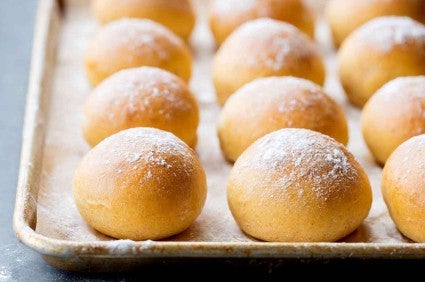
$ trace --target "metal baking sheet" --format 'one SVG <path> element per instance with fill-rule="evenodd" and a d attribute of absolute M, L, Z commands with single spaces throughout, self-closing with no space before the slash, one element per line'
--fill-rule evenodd
<path fill-rule="evenodd" d="M 391 220 L 382 199 L 380 188 L 381 168 L 375 164 L 362 139 L 359 126 L 360 110 L 348 104 L 336 76 L 336 54 L 330 43 L 329 31 L 318 11 L 317 43 L 326 61 L 328 75 L 325 88 L 328 93 L 344 106 L 349 122 L 350 140 L 348 147 L 367 171 L 373 187 L 373 207 L 368 217 L 360 228 L 339 242 L 331 243 L 270 243 L 258 241 L 242 233 L 232 218 L 227 206 L 225 191 L 225 184 L 231 165 L 225 161 L 220 151 L 216 134 L 216 122 L 220 108 L 215 102 L 215 96 L 211 78 L 211 60 L 216 49 L 208 28 L 206 14 L 210 0 L 193 0 L 198 16 L 197 23 L 190 44 L 194 60 L 193 74 L 190 85 L 200 104 L 201 112 L 201 122 L 198 131 L 199 142 L 196 150 L 206 170 L 208 181 L 208 195 L 205 207 L 201 215 L 191 227 L 179 235 L 160 241 L 144 241 L 116 240 L 101 234 L 88 226 L 78 214 L 72 196 L 72 179 L 75 168 L 89 148 L 82 136 L 80 127 L 83 103 L 90 92 L 90 87 L 85 76 L 83 62 L 85 48 L 90 38 L 99 27 L 90 14 L 88 0 L 69 0 L 64 2 L 64 11 L 60 7 L 59 2 L 54 0 L 41 0 L 35 32 L 31 74 L 27 104 L 21 162 L 14 220 L 14 228 L 21 241 L 41 254 L 53 266 L 68 269 L 110 269 L 132 266 L 155 259 L 202 258 L 251 258 L 262 259 L 309 258 L 417 258 L 425 256 L 425 244 L 414 243 L 400 234 Z M 325 1 L 310 1 L 320 8 Z"/>

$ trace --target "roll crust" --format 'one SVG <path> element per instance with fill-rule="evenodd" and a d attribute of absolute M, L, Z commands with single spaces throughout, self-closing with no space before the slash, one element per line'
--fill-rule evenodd
<path fill-rule="evenodd" d="M 305 128 L 317 131 L 330 136 L 345 145 L 348 141 L 348 129 L 345 114 L 341 106 L 323 91 L 321 87 L 307 80 L 293 77 L 269 77 L 255 80 L 247 84 L 234 93 L 227 101 L 220 115 L 218 126 L 218 133 L 220 144 L 226 158 L 231 161 L 235 161 L 244 150 L 257 139 L 273 131 L 283 128 Z"/>
<path fill-rule="evenodd" d="M 425 74 L 425 25 L 406 17 L 381 17 L 370 21 L 351 34 L 344 42 L 339 51 L 339 74 L 342 85 L 350 102 L 356 106 L 362 107 L 373 94 L 388 81 L 401 76 L 416 76 Z"/>
<path fill-rule="evenodd" d="M 239 27 L 222 45 L 214 57 L 213 66 L 213 80 L 216 91 L 218 102 L 223 105 L 227 98 L 243 85 L 259 77 L 278 76 L 285 76 L 289 75 L 308 79 L 318 84 L 322 85 L 325 78 L 325 70 L 322 58 L 313 42 L 306 36 L 293 26 L 282 22 L 270 19 L 257 19 L 246 23 Z"/>
<path fill-rule="evenodd" d="M 267 17 L 286 22 L 295 26 L 311 38 L 314 38 L 314 16 L 310 9 L 300 0 L 229 0 L 223 1 L 219 0 L 213 2 L 210 12 L 209 19 L 210 27 L 216 42 L 220 45 L 234 30 L 247 21 Z"/>
<path fill-rule="evenodd" d="M 368 147 L 379 164 L 384 165 L 390 155 L 400 144 L 414 136 L 425 133 L 425 76 L 419 76 L 415 77 L 401 77 L 391 81 L 386 84 L 375 93 L 367 103 L 364 108 L 361 115 L 361 125 L 363 136 Z"/>
<path fill-rule="evenodd" d="M 117 20 L 124 18 L 132 18 L 149 19 L 159 23 L 165 26 L 184 39 L 188 39 L 195 25 L 195 15 L 192 7 L 190 1 L 186 0 L 175 0 L 171 1 L 165 0 L 133 0 L 129 1 L 115 0 L 92 0 L 91 5 L 92 12 L 95 17 L 101 24 L 105 24 Z"/>
<path fill-rule="evenodd" d="M 425 23 L 425 0 L 359 0 L 330 0 L 327 5 L 326 10 L 326 17 L 331 29 L 335 46 L 339 47 L 348 35 L 365 23 L 374 18 L 384 16 L 407 16 L 423 23 Z"/>
<path fill-rule="evenodd" d="M 96 85 L 109 76 L 118 71 L 123 69 L 144 66 L 148 66 L 159 67 L 175 74 L 187 82 L 189 81 L 191 74 L 191 67 L 192 59 L 189 49 L 183 41 L 167 28 L 155 22 L 145 19 L 123 19 L 108 24 L 101 28 L 90 43 L 85 55 L 85 67 L 88 78 L 92 85 Z"/>
<path fill-rule="evenodd" d="M 160 239 L 179 233 L 188 228 L 201 212 L 206 198 L 206 179 L 204 171 L 194 151 L 171 133 L 152 128 L 132 128 L 113 135 L 104 140 L 95 147 L 83 158 L 74 175 L 74 196 L 77 207 L 84 220 L 95 229 L 114 238 L 135 240 Z"/>
<path fill-rule="evenodd" d="M 180 78 L 166 71 L 151 67 L 142 67 L 119 71 L 104 81 L 96 87 L 87 99 L 84 106 L 84 116 L 82 128 L 85 139 L 93 147 L 105 138 L 122 130 L 134 127 L 153 127 L 171 132 L 192 147 L 196 147 L 197 133 L 197 127 L 199 123 L 199 108 L 196 100 L 187 86 Z"/>
<path fill-rule="evenodd" d="M 240 228 L 249 235 L 265 241 L 292 242 L 327 242 L 339 240 L 359 227 L 368 214 L 372 200 L 371 188 L 366 173 L 344 146 L 326 135 L 305 129 L 282 129 L 264 136 L 251 145 L 237 160 L 231 172 L 227 185 L 227 196 L 230 209 Z"/>
<path fill-rule="evenodd" d="M 425 135 L 420 135 L 412 138 L 401 144 L 391 155 L 384 167 L 382 177 L 382 192 L 384 200 L 388 208 L 390 215 L 400 232 L 407 237 L 417 242 L 425 242 L 425 196 L 424 189 L 425 185 L 424 181 Z"/>

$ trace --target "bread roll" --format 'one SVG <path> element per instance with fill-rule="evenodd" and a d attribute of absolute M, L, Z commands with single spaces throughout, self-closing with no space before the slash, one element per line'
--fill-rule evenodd
<path fill-rule="evenodd" d="M 191 55 L 189 49 L 183 41 L 167 28 L 150 20 L 132 19 L 122 19 L 104 26 L 95 36 L 92 40 L 87 50 L 85 58 L 85 65 L 88 78 L 93 85 L 96 85 L 109 76 L 118 71 L 123 69 L 142 66 L 149 66 L 158 67 L 169 71 L 177 75 L 186 81 L 189 81 L 191 73 Z"/>
<path fill-rule="evenodd" d="M 403 77 L 392 80 L 379 89 L 369 100 L 366 104 L 362 112 L 361 119 L 361 124 L 363 136 L 369 148 L 377 162 L 383 166 L 390 155 L 399 145 L 413 136 L 425 133 L 425 76 L 418 76 L 416 77 Z"/>
<path fill-rule="evenodd" d="M 123 18 L 148 18 L 165 26 L 184 39 L 188 39 L 195 24 L 195 15 L 189 0 L 133 0 L 129 1 L 117 0 L 92 0 L 92 12 L 98 21 L 103 24 Z"/>
<path fill-rule="evenodd" d="M 314 15 L 306 5 L 300 0 L 215 0 L 211 8 L 209 19 L 212 32 L 217 43 L 220 44 L 238 27 L 242 24 L 250 20 L 266 17 L 271 18 L 289 23 L 295 26 L 312 38 L 314 37 Z"/>
<path fill-rule="evenodd" d="M 388 81 L 401 76 L 415 76 L 425 74 L 425 26 L 418 22 L 406 17 L 381 17 L 370 21 L 351 34 L 344 42 L 339 51 L 339 71 L 340 79 L 349 100 L 356 106 L 362 107 L 373 94 Z"/>
<path fill-rule="evenodd" d="M 95 88 L 86 101 L 84 107 L 84 119 L 82 128 L 86 141 L 93 147 L 105 138 L 122 130 L 134 127 L 153 127 L 171 132 L 192 147 L 195 147 L 197 139 L 197 128 L 199 121 L 199 111 L 197 102 L 184 82 L 176 76 L 166 71 L 151 67 L 141 67 L 119 71 L 108 78 Z"/>
<path fill-rule="evenodd" d="M 289 24 L 280 21 L 269 19 L 257 19 L 246 23 L 242 25 L 232 33 L 222 45 L 216 54 L 213 63 L 213 80 L 217 95 L 217 99 L 220 104 L 224 104 L 228 97 L 245 84 L 259 77 L 292 75 L 290 76 L 305 78 L 322 85 L 325 78 L 325 70 L 322 58 L 313 42 L 296 28 Z"/>
<path fill-rule="evenodd" d="M 324 93 L 321 87 L 305 79 L 290 77 L 268 77 L 255 80 L 245 85 L 235 92 L 227 101 L 220 115 L 218 127 L 218 133 L 221 147 L 227 159 L 234 162 L 244 150 L 257 139 L 273 131 L 283 128 L 291 127 L 296 128 L 305 128 L 313 130 L 329 135 L 345 145 L 348 141 L 348 134 L 347 123 L 343 109 L 330 97 Z"/>
<path fill-rule="evenodd" d="M 424 23 L 425 21 L 425 0 L 339 0 L 330 0 L 327 5 L 326 12 L 326 17 L 331 29 L 335 46 L 339 46 L 350 33 L 368 21 L 374 18 L 384 16 L 407 16 Z"/>
<path fill-rule="evenodd" d="M 252 144 L 237 160 L 230 174 L 227 185 L 227 198 L 230 209 L 237 223 L 242 230 L 253 237 L 266 241 L 289 242 L 329 242 L 339 240 L 352 232 L 359 227 L 368 214 L 371 206 L 372 198 L 371 188 L 366 173 L 344 146 L 333 139 L 320 133 L 304 129 L 281 129 L 264 136 Z"/>
<path fill-rule="evenodd" d="M 148 128 L 132 128 L 108 137 L 91 150 L 84 158 L 75 172 L 74 181 L 74 196 L 77 207 L 84 220 L 95 229 L 109 236 L 120 239 L 143 240 L 149 239 L 154 240 L 172 236 L 188 228 L 201 212 L 206 198 L 206 178 L 203 168 L 194 151 L 183 142 L 172 134 L 158 129 Z"/>
<path fill-rule="evenodd" d="M 412 138 L 401 144 L 391 155 L 385 165 L 382 176 L 382 193 L 392 219 L 401 233 L 416 242 L 425 242 L 425 179 L 424 175 L 425 159 L 425 135 L 420 135 Z"/>

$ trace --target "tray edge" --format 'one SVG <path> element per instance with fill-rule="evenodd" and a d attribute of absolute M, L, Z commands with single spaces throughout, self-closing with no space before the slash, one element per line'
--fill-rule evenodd
<path fill-rule="evenodd" d="M 21 156 L 20 160 L 18 180 L 14 212 L 13 217 L 13 228 L 16 235 L 21 242 L 37 250 L 41 250 L 46 248 L 37 238 L 35 231 L 31 228 L 36 226 L 37 200 L 33 197 L 31 192 L 38 183 L 37 170 L 41 170 L 41 158 L 43 150 L 45 129 L 46 127 L 42 119 L 45 106 L 42 100 L 43 93 L 47 92 L 49 86 L 48 75 L 51 67 L 48 60 L 53 58 L 56 48 L 52 45 L 56 44 L 57 28 L 52 22 L 59 22 L 60 1 L 54 0 L 40 0 L 38 3 L 31 56 L 31 65 L 29 75 L 29 81 L 26 102 L 24 123 L 22 135 Z"/>
<path fill-rule="evenodd" d="M 56 48 L 51 48 L 59 27 L 53 23 L 59 23 L 61 7 L 60 0 L 40 0 L 38 8 L 31 62 L 30 79 L 27 97 L 20 166 L 13 223 L 14 231 L 21 242 L 43 255 L 54 258 L 81 257 L 112 258 L 122 259 L 129 258 L 199 257 L 210 258 L 228 257 L 239 258 L 247 257 L 264 258 L 386 258 L 414 258 L 425 257 L 425 244 L 412 243 L 408 245 L 401 243 L 394 244 L 390 243 L 269 243 L 258 242 L 245 243 L 195 242 L 154 242 L 150 241 L 134 242 L 128 252 L 124 253 L 119 250 L 113 242 L 97 242 L 88 247 L 89 242 L 74 242 L 49 238 L 37 233 L 32 229 L 36 224 L 37 201 L 32 198 L 31 190 L 37 181 L 37 171 L 41 166 L 37 161 L 37 155 L 42 153 L 44 139 L 45 125 L 42 121 L 42 96 L 44 92 L 48 92 L 49 85 L 48 81 L 49 63 L 48 58 L 54 54 Z M 364 252 L 373 248 L 375 252 Z"/>

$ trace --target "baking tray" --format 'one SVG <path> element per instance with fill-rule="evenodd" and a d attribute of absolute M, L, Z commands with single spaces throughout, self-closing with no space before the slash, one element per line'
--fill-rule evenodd
<path fill-rule="evenodd" d="M 361 227 L 338 243 L 271 243 L 258 241 L 242 233 L 233 220 L 227 206 L 225 191 L 225 182 L 231 167 L 222 157 L 216 135 L 216 121 L 221 108 L 216 104 L 211 78 L 211 61 L 215 49 L 205 16 L 210 1 L 203 0 L 193 1 L 198 14 L 198 22 L 190 43 L 194 59 L 194 69 L 190 86 L 199 101 L 201 110 L 201 122 L 198 131 L 199 140 L 197 151 L 206 170 L 208 181 L 208 197 L 203 213 L 189 229 L 180 234 L 162 241 L 145 241 L 115 240 L 99 233 L 87 226 L 77 212 L 72 197 L 72 176 L 77 165 L 89 148 L 84 141 L 80 129 L 82 105 L 90 90 L 83 68 L 83 55 L 88 41 L 98 27 L 89 10 L 88 0 L 57 1 L 53 0 L 40 0 L 35 33 L 24 129 L 21 161 L 14 219 L 14 228 L 18 237 L 23 243 L 41 254 L 48 263 L 59 268 L 78 270 L 109 270 L 129 268 L 146 262 L 159 261 L 210 258 L 273 260 L 300 258 L 307 259 L 344 258 L 425 258 L 425 244 L 413 243 L 399 233 L 389 217 L 380 192 L 380 180 L 381 168 L 375 164 L 361 137 L 359 126 L 360 111 L 347 103 L 340 85 L 336 77 L 336 55 L 330 44 L 329 30 L 319 16 L 317 35 L 318 44 L 326 60 L 328 76 L 325 86 L 326 91 L 344 106 L 349 121 L 350 137 L 349 148 L 368 172 L 373 189 L 374 199 L 371 212 Z M 324 1 L 312 1 L 317 6 L 322 6 Z"/>

